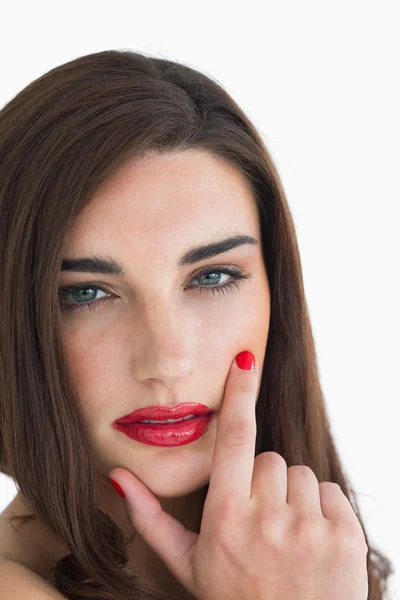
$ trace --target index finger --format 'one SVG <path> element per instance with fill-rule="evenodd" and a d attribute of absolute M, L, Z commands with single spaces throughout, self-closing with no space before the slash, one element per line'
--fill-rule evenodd
<path fill-rule="evenodd" d="M 207 504 L 218 503 L 224 495 L 234 496 L 239 500 L 250 499 L 254 462 L 256 434 L 256 425 L 255 410 L 258 385 L 258 369 L 256 364 L 253 370 L 243 370 L 239 368 L 235 359 L 232 363 L 225 388 L 224 397 L 218 420 L 216 438 L 207 497 Z M 240 353 L 237 357 L 248 359 L 252 353 L 246 351 Z"/>

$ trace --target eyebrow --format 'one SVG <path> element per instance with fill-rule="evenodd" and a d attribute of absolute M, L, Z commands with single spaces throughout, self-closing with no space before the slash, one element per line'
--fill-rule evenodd
<path fill-rule="evenodd" d="M 178 269 L 215 256 L 243 245 L 258 245 L 258 240 L 251 236 L 242 234 L 238 234 L 210 244 L 196 246 L 185 252 L 178 261 Z M 67 258 L 62 260 L 61 271 L 84 272 L 118 275 L 125 275 L 124 267 L 122 263 L 110 257 L 106 258 L 98 256 L 93 256 L 89 257 Z"/>

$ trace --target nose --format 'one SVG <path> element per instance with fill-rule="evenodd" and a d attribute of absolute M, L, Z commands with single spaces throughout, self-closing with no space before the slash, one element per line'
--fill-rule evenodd
<path fill-rule="evenodd" d="M 176 386 L 189 375 L 193 367 L 187 347 L 186 336 L 194 337 L 190 332 L 190 328 L 185 328 L 182 323 L 182 319 L 176 315 L 172 309 L 165 306 L 163 308 L 158 305 L 157 309 L 152 312 L 151 319 L 147 319 L 147 327 L 142 330 L 145 341 L 144 346 L 136 345 L 137 353 L 134 359 L 136 380 L 144 383 L 148 381 L 156 381 L 169 388 Z M 144 320 L 141 324 L 144 328 Z M 137 334 L 134 339 L 138 339 Z"/>
<path fill-rule="evenodd" d="M 172 388 L 174 387 L 187 378 L 191 371 L 189 360 L 177 360 L 169 359 L 162 362 L 158 362 L 156 367 L 152 373 L 152 377 L 146 378 L 149 380 L 155 380 L 163 384 L 167 388 Z"/>

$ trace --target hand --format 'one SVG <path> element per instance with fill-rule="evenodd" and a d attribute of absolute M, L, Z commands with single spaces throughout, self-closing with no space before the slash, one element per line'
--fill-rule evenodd
<path fill-rule="evenodd" d="M 368 586 L 366 556 L 368 549 L 362 529 L 350 503 L 338 484 L 330 482 L 319 483 L 313 471 L 307 466 L 288 466 L 282 456 L 275 452 L 263 452 L 254 459 L 256 431 L 255 407 L 258 384 L 258 369 L 243 371 L 233 361 L 225 389 L 224 398 L 219 417 L 208 492 L 205 502 L 199 534 L 190 531 L 162 509 L 157 499 L 144 484 L 130 472 L 118 467 L 108 475 L 119 482 L 125 492 L 127 511 L 131 524 L 162 560 L 170 571 L 197 600 L 289 600 L 368 600 Z"/>

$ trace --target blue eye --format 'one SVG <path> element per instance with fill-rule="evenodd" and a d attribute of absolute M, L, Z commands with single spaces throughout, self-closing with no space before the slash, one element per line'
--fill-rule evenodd
<path fill-rule="evenodd" d="M 87 310 L 93 310 L 98 308 L 100 304 L 110 302 L 115 295 L 109 292 L 101 286 L 89 283 L 86 283 L 67 287 L 59 288 L 59 297 L 62 311 Z M 217 267 L 212 269 L 209 268 L 198 275 L 191 281 L 194 281 L 211 276 L 219 276 L 223 274 L 230 275 L 233 280 L 221 285 L 210 287 L 212 286 L 192 285 L 189 289 L 197 288 L 200 293 L 224 294 L 228 291 L 235 289 L 239 289 L 238 281 L 252 278 L 255 275 L 247 273 L 236 267 L 229 267 L 221 268 Z M 90 295 L 95 296 L 99 290 L 104 293 L 108 294 L 107 296 L 96 300 L 90 300 L 84 303 L 79 301 L 75 304 L 70 302 L 65 302 L 66 297 L 70 295 L 77 297 L 81 296 L 81 300 L 87 299 Z M 207 280 L 213 282 L 213 278 Z"/>

